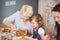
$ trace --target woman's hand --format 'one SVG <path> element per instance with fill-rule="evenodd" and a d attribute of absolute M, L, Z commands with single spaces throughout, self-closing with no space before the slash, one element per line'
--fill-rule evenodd
<path fill-rule="evenodd" d="M 13 30 L 13 31 L 17 30 L 16 26 L 12 25 L 14 26 L 11 26 L 11 30 Z"/>
<path fill-rule="evenodd" d="M 7 20 L 4 22 L 4 26 L 5 24 L 6 26 L 11 28 L 11 30 L 17 30 L 16 26 L 12 24 L 9 20 Z"/>

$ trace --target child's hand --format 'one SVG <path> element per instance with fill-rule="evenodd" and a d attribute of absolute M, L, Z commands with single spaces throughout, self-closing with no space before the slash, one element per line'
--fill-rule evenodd
<path fill-rule="evenodd" d="M 31 31 L 27 29 L 27 34 L 29 37 L 33 37 L 33 33 Z"/>
<path fill-rule="evenodd" d="M 46 35 L 45 38 L 45 40 L 50 40 L 50 36 L 48 35 Z"/>

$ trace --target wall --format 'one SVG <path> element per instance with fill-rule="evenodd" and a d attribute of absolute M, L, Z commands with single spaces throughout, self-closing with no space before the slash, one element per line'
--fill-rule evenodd
<path fill-rule="evenodd" d="M 34 10 L 34 12 L 38 12 L 38 0 L 0 0 L 0 6 L 1 4 L 0 9 L 0 23 L 2 23 L 3 19 L 8 16 L 12 14 L 18 10 L 22 8 L 20 7 L 25 4 L 28 4 L 32 6 Z M 16 1 L 16 5 L 9 6 L 5 6 L 5 2 L 7 1 Z"/>
<path fill-rule="evenodd" d="M 38 13 L 40 13 L 42 16 L 44 20 L 45 28 L 49 33 L 51 33 L 52 36 L 54 34 L 55 35 L 54 29 L 55 25 L 55 22 L 53 16 L 51 14 L 51 10 L 56 4 L 57 3 L 53 0 L 39 0 Z"/>

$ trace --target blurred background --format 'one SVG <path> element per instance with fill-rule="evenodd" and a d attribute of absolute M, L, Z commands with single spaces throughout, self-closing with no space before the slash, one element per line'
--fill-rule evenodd
<path fill-rule="evenodd" d="M 47 30 L 49 30 L 50 33 L 53 33 L 53 31 L 52 30 L 54 30 L 54 26 L 55 26 L 54 19 L 53 19 L 53 16 L 51 15 L 51 10 L 57 3 L 60 3 L 60 0 L 0 0 L 0 25 L 5 17 L 8 17 L 10 15 L 16 12 L 16 11 L 21 9 L 22 5 L 26 4 L 31 5 L 33 7 L 34 12 L 38 12 L 40 14 L 41 14 L 44 20 L 44 22 Z M 53 29 L 51 30 L 51 29 Z"/>

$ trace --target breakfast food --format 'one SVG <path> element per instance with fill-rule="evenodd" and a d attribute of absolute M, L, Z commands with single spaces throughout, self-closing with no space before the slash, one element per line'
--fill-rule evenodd
<path fill-rule="evenodd" d="M 10 33 L 12 31 L 9 29 L 2 28 L 1 31 L 2 32 L 6 32 Z"/>
<path fill-rule="evenodd" d="M 26 30 L 17 30 L 16 33 L 17 36 L 21 36 L 26 35 Z"/>

